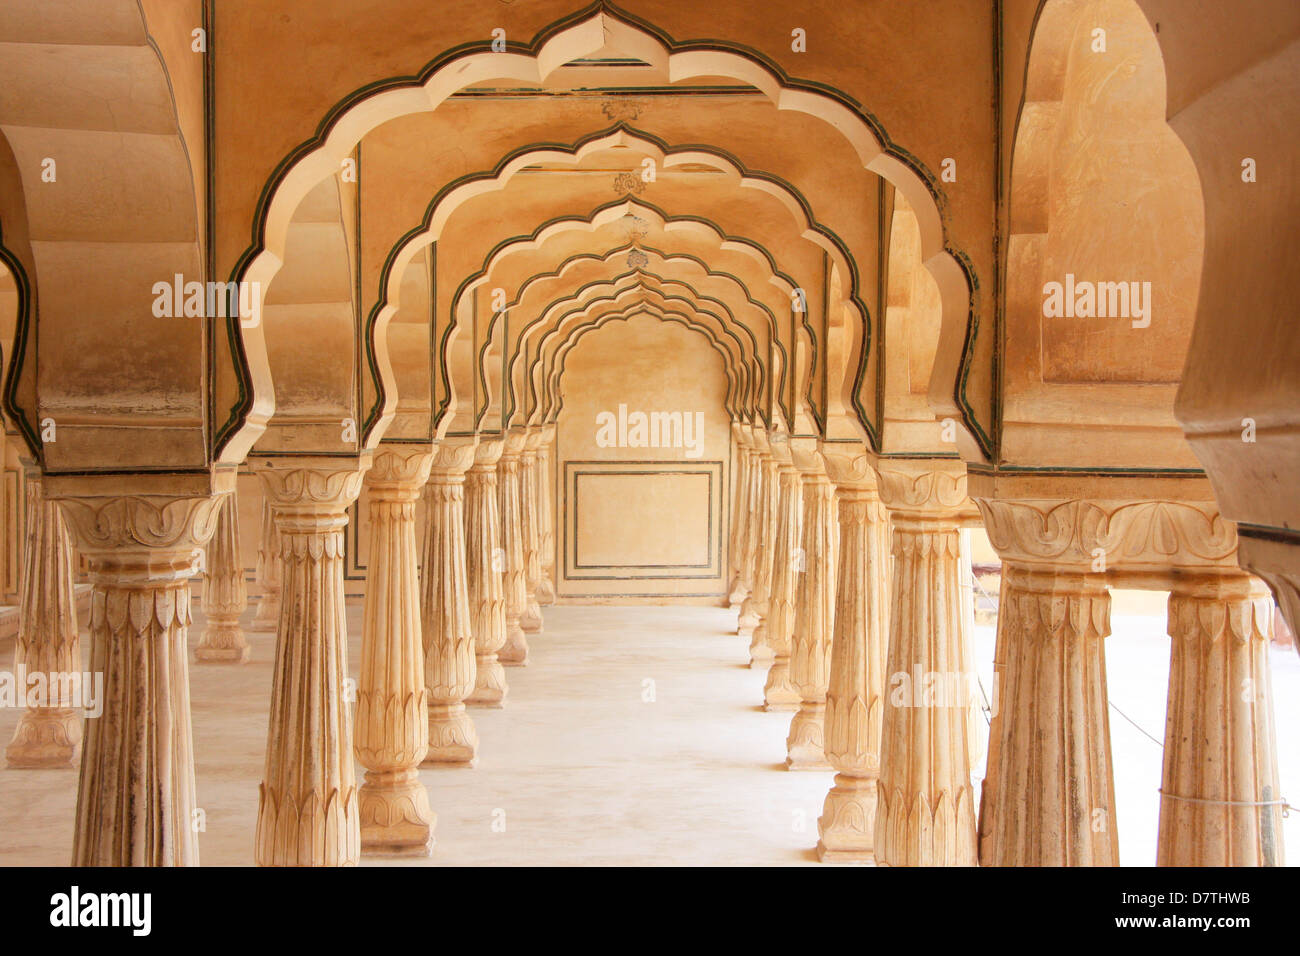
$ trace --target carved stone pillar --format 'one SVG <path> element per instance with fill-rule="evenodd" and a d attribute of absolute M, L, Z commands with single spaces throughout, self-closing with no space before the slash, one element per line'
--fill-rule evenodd
<path fill-rule="evenodd" d="M 543 621 L 536 593 L 541 581 L 540 546 L 540 529 L 537 510 L 537 494 L 538 448 L 541 438 L 540 432 L 529 428 L 525 433 L 525 443 L 519 459 L 520 483 L 520 523 L 525 583 L 525 606 L 520 618 L 520 627 L 527 634 L 540 634 L 543 629 Z"/>
<path fill-rule="evenodd" d="M 468 705 L 498 708 L 504 706 L 508 688 L 504 670 L 497 656 L 506 641 L 504 586 L 504 553 L 501 549 L 496 465 L 503 451 L 502 441 L 481 441 L 476 447 L 474 463 L 468 472 L 466 482 L 466 560 L 469 603 L 476 660 L 476 679 L 474 688 L 466 700 Z"/>
<path fill-rule="evenodd" d="M 256 577 L 261 593 L 255 614 L 248 629 L 255 632 L 273 632 L 277 630 L 280 613 L 281 579 L 279 560 L 279 534 L 271 509 L 269 499 L 263 498 L 260 538 L 256 571 Z"/>
<path fill-rule="evenodd" d="M 417 769 L 428 748 L 428 719 L 416 543 L 415 506 L 430 472 L 431 454 L 382 447 L 365 477 L 370 533 L 361 656 L 357 694 L 355 741 L 357 759 L 367 770 L 357 798 L 362 853 L 381 855 L 429 855 L 433 846 L 435 818 Z"/>
<path fill-rule="evenodd" d="M 503 592 L 505 605 L 506 641 L 497 658 L 506 666 L 525 666 L 528 661 L 528 643 L 520 622 L 527 608 L 527 588 L 523 534 L 521 458 L 525 439 L 523 431 L 515 430 L 507 434 L 498 466 L 498 505 L 501 527 L 500 546 L 503 552 Z"/>
<path fill-rule="evenodd" d="M 728 604 L 732 607 L 740 607 L 750 590 L 749 575 L 745 567 L 746 540 L 751 519 L 750 479 L 751 461 L 751 442 L 746 425 L 734 421 L 732 429 L 736 444 L 736 458 L 734 503 L 729 540 L 729 556 L 732 572 L 732 580 L 728 592 Z"/>
<path fill-rule="evenodd" d="M 197 837 L 193 822 L 195 791 L 187 660 L 187 631 L 190 620 L 190 578 L 197 568 L 197 551 L 214 533 L 221 496 L 145 496 L 60 498 L 63 514 L 90 566 L 92 593 L 89 672 L 103 675 L 102 715 L 86 723 L 74 837 L 73 866 L 162 866 L 199 864 Z"/>
<path fill-rule="evenodd" d="M 790 660 L 790 677 L 800 696 L 799 710 L 792 719 L 787 741 L 787 767 L 792 770 L 830 770 L 825 754 L 824 724 L 835 611 L 839 531 L 834 487 L 826 473 L 823 461 L 814 448 L 792 441 L 791 452 L 802 483 L 802 543 L 796 562 L 795 619 Z"/>
<path fill-rule="evenodd" d="M 282 586 L 281 618 L 278 628 L 265 765 L 255 837 L 255 861 L 260 865 L 353 865 L 360 854 L 360 820 L 354 763 L 351 710 L 344 698 L 342 683 L 346 675 L 347 627 L 344 591 L 344 532 L 348 520 L 346 509 L 358 497 L 368 459 L 359 462 L 346 459 L 303 459 L 255 462 L 254 469 L 262 477 L 280 533 Z"/>
<path fill-rule="evenodd" d="M 428 744 L 424 764 L 473 767 L 480 739 L 463 703 L 475 687 L 477 672 L 466 560 L 465 473 L 474 464 L 476 440 L 447 439 L 435 445 L 434 464 L 426 489 L 427 517 L 421 609 L 424 643 L 424 680 L 428 695 Z"/>
<path fill-rule="evenodd" d="M 25 708 L 6 752 L 7 765 L 15 769 L 73 768 L 82 742 L 82 696 L 74 695 L 68 681 L 83 672 L 80 657 L 74 577 L 74 556 L 69 535 L 57 502 L 44 498 L 42 481 L 35 469 L 29 469 L 26 478 L 26 517 L 14 670 L 20 695 L 28 688 L 24 675 L 44 674 L 48 689 L 44 704 Z"/>
<path fill-rule="evenodd" d="M 250 650 L 240 625 L 240 618 L 247 606 L 247 597 L 240 548 L 237 494 L 233 491 L 221 502 L 216 529 L 206 549 L 206 566 L 202 606 L 205 617 L 205 629 L 194 653 L 198 663 L 242 663 L 248 661 Z"/>
<path fill-rule="evenodd" d="M 997 709 L 991 724 L 989 791 L 981 808 L 981 862 L 986 865 L 1018 866 L 1119 865 L 1105 674 L 1104 639 L 1110 632 L 1110 598 L 1103 575 L 1063 566 L 1056 569 L 1022 563 L 1008 554 L 1004 558 L 997 641 L 1001 686 L 996 689 Z M 980 502 L 986 510 L 1008 507 L 1006 502 Z"/>
<path fill-rule="evenodd" d="M 775 657 L 768 642 L 766 619 L 770 612 L 770 605 L 774 550 L 779 494 L 779 466 L 772 454 L 766 433 L 755 430 L 755 436 L 758 444 L 759 458 L 757 465 L 759 477 L 755 487 L 755 527 L 749 543 L 754 555 L 751 593 L 742 604 L 739 619 L 741 623 L 740 634 L 750 637 L 750 667 L 768 666 Z"/>
<path fill-rule="evenodd" d="M 964 465 L 942 460 L 889 460 L 880 462 L 880 494 L 891 515 L 893 559 L 886 703 L 883 717 L 879 806 L 876 819 L 875 858 L 880 865 L 977 865 L 974 794 L 970 779 L 969 742 L 972 675 L 964 671 L 965 616 L 962 609 L 959 530 L 968 506 Z"/>
<path fill-rule="evenodd" d="M 799 709 L 801 696 L 791 677 L 790 658 L 795 621 L 794 616 L 795 587 L 797 580 L 796 562 L 801 561 L 802 511 L 799 473 L 792 463 L 789 441 L 772 443 L 773 452 L 778 464 L 778 494 L 766 639 L 774 655 L 764 689 L 765 711 L 790 711 Z"/>
<path fill-rule="evenodd" d="M 741 557 L 743 573 L 748 589 L 739 609 L 737 632 L 741 637 L 752 641 L 753 633 L 759 621 L 759 602 L 756 594 L 759 546 L 766 524 L 767 514 L 765 510 L 767 470 L 764 463 L 767 451 L 766 433 L 751 426 L 747 431 L 750 441 L 748 460 L 747 492 L 748 512 L 744 530 L 743 549 Z"/>
<path fill-rule="evenodd" d="M 555 443 L 556 425 L 550 424 L 541 428 L 542 438 L 537 450 L 536 493 L 539 536 L 539 556 L 541 568 L 541 576 L 535 593 L 538 603 L 543 606 L 555 604 L 557 595 L 554 582 L 555 566 L 555 546 L 553 513 L 554 503 L 551 491 L 551 477 L 553 464 L 552 451 Z"/>
<path fill-rule="evenodd" d="M 1282 796 L 1279 790 L 1268 649 L 1272 626 L 1272 609 L 1267 589 L 1257 578 L 1226 571 L 1175 576 L 1169 600 L 1168 630 L 1172 640 L 1158 851 L 1158 866 L 1283 866 Z"/>
<path fill-rule="evenodd" d="M 839 550 L 831 659 L 826 695 L 825 756 L 837 772 L 819 820 L 818 856 L 824 862 L 868 862 L 874 859 L 888 630 L 890 564 L 888 515 L 880 500 L 876 478 L 863 451 L 848 451 L 838 444 L 823 446 L 826 464 L 838 496 Z"/>

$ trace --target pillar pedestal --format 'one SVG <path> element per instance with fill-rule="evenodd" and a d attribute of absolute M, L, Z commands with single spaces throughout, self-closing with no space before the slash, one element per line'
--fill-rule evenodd
<path fill-rule="evenodd" d="M 475 450 L 474 462 L 466 476 L 466 571 L 472 634 L 476 659 L 476 678 L 474 687 L 465 702 L 471 706 L 503 708 L 508 692 L 506 676 L 498 655 L 506 640 L 504 589 L 504 552 L 501 548 L 496 465 L 503 451 L 502 441 L 480 441 Z"/>
<path fill-rule="evenodd" d="M 342 682 L 346 676 L 347 629 L 344 583 L 346 510 L 358 496 L 369 461 L 336 458 L 253 461 L 253 467 L 263 481 L 281 537 L 282 609 L 278 627 L 264 777 L 260 792 L 254 859 L 258 865 L 313 866 L 355 865 L 360 854 L 360 819 L 354 762 L 351 709 L 344 697 Z M 375 783 L 395 792 L 408 782 L 379 778 Z"/>
<path fill-rule="evenodd" d="M 221 503 L 216 530 L 206 549 L 206 567 L 202 607 L 205 617 L 204 633 L 194 651 L 196 663 L 245 663 L 249 658 L 250 651 L 240 624 L 240 618 L 247 606 L 247 597 L 240 551 L 237 493 L 233 491 Z"/>
<path fill-rule="evenodd" d="M 480 739 L 463 702 L 475 687 L 477 672 L 466 563 L 465 504 L 465 474 L 475 461 L 475 439 L 446 439 L 435 446 L 433 466 L 426 489 L 427 528 L 424 546 L 424 574 L 421 606 L 424 642 L 424 676 L 428 697 L 428 746 L 423 762 L 425 766 L 473 767 Z"/>
<path fill-rule="evenodd" d="M 82 698 L 75 699 L 67 680 L 82 673 L 77 620 L 74 575 L 74 556 L 69 535 L 57 502 L 44 497 L 40 476 L 35 469 L 28 469 L 26 484 L 26 516 L 20 591 L 19 620 L 14 662 L 14 675 L 44 674 L 48 690 L 43 704 L 24 708 L 5 756 L 10 769 L 75 768 L 82 741 Z M 19 682 L 18 691 L 25 695 L 27 682 Z"/>
<path fill-rule="evenodd" d="M 965 467 L 956 461 L 891 459 L 880 464 L 880 494 L 891 516 L 893 557 L 886 695 L 882 732 L 880 787 L 875 838 L 875 856 L 879 865 L 944 866 L 977 864 L 975 809 L 969 762 L 973 674 L 965 671 L 967 636 L 961 591 L 960 526 L 972 507 L 967 499 Z"/>
<path fill-rule="evenodd" d="M 93 588 L 90 625 L 91 651 L 87 671 L 103 675 L 102 715 L 86 723 L 73 845 L 73 866 L 177 866 L 198 864 L 193 753 L 187 665 L 187 632 L 190 619 L 190 579 L 197 566 L 197 552 L 215 532 L 221 496 L 142 495 L 103 498 L 59 496 L 63 515 L 89 565 Z"/>
<path fill-rule="evenodd" d="M 824 723 L 835 610 L 839 530 L 834 487 L 815 448 L 796 441 L 791 446 L 793 461 L 800 473 L 802 506 L 802 544 L 796 562 L 795 619 L 790 660 L 790 678 L 800 697 L 799 709 L 792 719 L 787 740 L 787 768 L 791 770 L 831 770 L 825 755 Z"/>
<path fill-rule="evenodd" d="M 1268 648 L 1272 630 L 1272 603 L 1264 583 L 1245 574 L 1226 571 L 1176 576 L 1169 599 L 1168 631 L 1172 639 L 1157 865 L 1165 866 L 1283 866 L 1282 795 L 1279 789 Z"/>
<path fill-rule="evenodd" d="M 827 761 L 837 772 L 819 820 L 818 858 L 826 863 L 874 861 L 888 621 L 887 595 L 889 578 L 888 517 L 879 497 L 876 479 L 863 448 L 836 444 L 823 445 L 824 460 L 837 493 L 839 552 L 836 568 L 836 592 L 830 667 L 827 679 L 824 752 Z"/>

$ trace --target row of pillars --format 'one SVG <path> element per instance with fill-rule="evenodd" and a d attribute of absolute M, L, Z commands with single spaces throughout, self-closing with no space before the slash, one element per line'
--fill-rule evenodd
<path fill-rule="evenodd" d="M 1103 641 L 1110 634 L 1110 598 L 1105 577 L 1048 545 L 1056 530 L 1025 522 L 1029 548 L 1005 539 L 986 777 L 977 803 L 970 772 L 983 746 L 970 643 L 973 615 L 969 557 L 961 533 L 975 521 L 961 464 L 945 459 L 882 460 L 875 467 L 858 446 L 789 438 L 737 425 L 738 467 L 730 547 L 734 574 L 729 597 L 739 607 L 738 632 L 750 640 L 751 667 L 768 667 L 765 709 L 794 710 L 787 743 L 789 770 L 836 770 L 819 823 L 818 857 L 825 862 L 874 862 L 880 865 L 1118 865 L 1118 853 Z M 1226 563 L 1160 577 L 1169 586 L 1168 629 L 1172 638 L 1158 850 L 1159 865 L 1282 865 L 1283 854 L 1268 652 L 1273 610 L 1264 584 Z M 979 501 L 980 509 L 1015 510 L 1016 503 Z"/>
<path fill-rule="evenodd" d="M 499 439 L 447 439 L 431 449 L 389 444 L 367 459 L 255 459 L 252 464 L 266 491 L 257 572 L 262 597 L 250 628 L 277 632 L 264 776 L 260 787 L 254 856 L 258 865 L 346 865 L 361 855 L 428 855 L 433 845 L 436 818 L 416 771 L 422 766 L 474 766 L 480 743 L 467 707 L 504 707 L 509 692 L 504 667 L 527 664 L 529 637 L 543 630 L 540 606 L 555 602 L 549 463 L 555 428 L 513 430 Z M 27 531 L 16 671 L 52 674 L 80 673 L 72 533 L 90 568 L 89 672 L 104 674 L 103 714 L 83 721 L 75 701 L 54 697 L 25 711 L 5 755 L 10 768 L 70 766 L 82 750 L 73 865 L 197 865 L 198 853 L 187 652 L 191 576 L 203 572 L 206 627 L 193 652 L 198 664 L 240 664 L 250 656 L 240 619 L 247 606 L 235 495 L 146 495 L 110 498 L 45 499 L 38 474 L 28 481 Z M 355 726 L 346 686 L 347 628 L 344 583 L 345 527 L 365 482 L 370 534 Z M 416 504 L 423 494 L 426 506 L 425 540 L 417 544 Z M 354 759 L 366 769 L 358 787 Z"/>

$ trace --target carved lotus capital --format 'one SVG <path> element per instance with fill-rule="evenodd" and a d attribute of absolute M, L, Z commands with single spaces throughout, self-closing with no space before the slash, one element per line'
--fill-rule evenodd
<path fill-rule="evenodd" d="M 879 476 L 881 499 L 893 514 L 957 518 L 972 508 L 967 492 L 967 478 L 964 463 L 951 459 L 880 459 L 876 465 Z"/>
<path fill-rule="evenodd" d="M 1214 502 L 1083 500 L 1024 500 L 978 499 L 991 544 L 1004 559 L 1033 564 L 1120 571 L 1159 572 L 1175 568 L 1236 567 L 1237 536 L 1235 524 L 1223 518 Z"/>
<path fill-rule="evenodd" d="M 792 464 L 797 470 L 806 475 L 826 475 L 826 467 L 822 454 L 818 447 L 817 439 L 801 437 L 791 439 L 789 446 Z"/>
<path fill-rule="evenodd" d="M 364 476 L 372 460 L 367 457 L 359 460 L 345 459 L 261 459 L 250 462 L 254 471 L 261 479 L 272 507 L 279 514 L 341 514 L 359 496 Z"/>
<path fill-rule="evenodd" d="M 505 442 L 499 438 L 491 439 L 480 439 L 475 449 L 474 463 L 473 467 L 492 469 L 497 463 L 504 452 Z"/>
<path fill-rule="evenodd" d="M 57 499 L 67 524 L 75 536 L 79 550 L 93 559 L 98 557 L 109 558 L 117 553 L 170 552 L 174 555 L 188 555 L 208 542 L 216 529 L 224 494 L 207 496 L 179 497 L 156 495 L 109 497 L 70 497 Z"/>
<path fill-rule="evenodd" d="M 444 438 L 434 444 L 431 474 L 436 478 L 449 478 L 460 479 L 474 465 L 479 442 L 477 436 L 460 436 L 453 438 Z"/>
<path fill-rule="evenodd" d="M 820 450 L 829 476 L 839 490 L 876 491 L 878 487 L 877 476 L 872 466 L 871 459 L 864 445 L 859 442 L 822 442 Z"/>
<path fill-rule="evenodd" d="M 387 446 L 381 445 L 379 450 L 375 453 L 371 467 L 365 475 L 365 484 L 370 496 L 369 501 L 413 501 L 417 499 L 429 477 L 433 456 L 426 446 Z"/>
<path fill-rule="evenodd" d="M 501 456 L 508 458 L 516 458 L 521 455 L 525 448 L 528 436 L 526 430 L 519 428 L 510 428 L 504 438 L 504 449 Z"/>

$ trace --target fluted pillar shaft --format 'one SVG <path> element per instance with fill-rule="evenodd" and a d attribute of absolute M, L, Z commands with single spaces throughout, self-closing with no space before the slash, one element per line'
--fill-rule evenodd
<path fill-rule="evenodd" d="M 745 564 L 746 541 L 751 520 L 750 475 L 752 457 L 749 437 L 743 425 L 735 422 L 732 429 L 736 440 L 736 461 L 734 503 L 730 529 L 729 558 L 732 574 L 731 584 L 728 590 L 728 605 L 734 607 L 740 607 L 750 590 L 749 576 Z"/>
<path fill-rule="evenodd" d="M 470 706 L 503 707 L 509 688 L 498 655 L 506 640 L 504 585 L 504 553 L 501 547 L 496 464 L 504 448 L 501 441 L 484 441 L 477 444 L 474 463 L 466 475 L 466 565 L 471 625 L 476 661 L 476 684 L 466 700 Z"/>
<path fill-rule="evenodd" d="M 552 455 L 555 440 L 556 426 L 552 424 L 542 427 L 542 439 L 537 451 L 536 494 L 539 535 L 539 557 L 541 568 L 541 575 L 535 592 L 538 603 L 543 606 L 553 605 L 557 598 L 554 580 L 555 568 L 555 545 L 553 511 L 554 504 L 551 491 Z"/>
<path fill-rule="evenodd" d="M 197 566 L 197 551 L 214 532 L 221 496 L 180 497 L 152 495 L 105 498 L 62 498 L 63 514 L 89 564 L 92 586 L 89 672 L 103 675 L 102 714 L 86 724 L 73 844 L 73 866 L 169 866 L 198 864 L 197 832 L 192 823 L 196 806 L 187 660 L 187 632 L 190 619 L 190 578 Z"/>
<path fill-rule="evenodd" d="M 797 711 L 801 699 L 790 673 L 790 659 L 795 622 L 794 611 L 796 578 L 800 575 L 795 567 L 802 564 L 801 541 L 802 514 L 800 478 L 798 470 L 792 465 L 788 441 L 778 444 L 778 496 L 766 638 L 773 655 L 764 690 L 764 708 L 770 711 Z"/>
<path fill-rule="evenodd" d="M 358 496 L 368 461 L 318 459 L 306 461 L 254 463 L 267 491 L 280 534 L 282 585 L 281 617 L 278 628 L 265 765 L 255 837 L 255 861 L 260 865 L 355 865 L 360 854 L 360 820 L 354 762 L 351 710 L 344 698 L 343 682 L 347 672 L 347 629 L 344 583 L 346 509 Z"/>
<path fill-rule="evenodd" d="M 256 579 L 261 592 L 256 611 L 248 629 L 255 632 L 275 632 L 278 626 L 280 611 L 281 579 L 279 560 L 279 535 L 271 509 L 269 500 L 263 497 L 260 537 L 256 570 Z"/>
<path fill-rule="evenodd" d="M 839 540 L 839 523 L 836 511 L 834 486 L 827 475 L 819 455 L 814 451 L 797 450 L 794 459 L 800 470 L 802 508 L 802 541 L 796 566 L 795 618 L 790 655 L 790 678 L 800 697 L 799 708 L 792 720 L 787 740 L 787 767 L 792 770 L 822 770 L 831 768 L 825 757 L 824 723 L 833 637 Z"/>
<path fill-rule="evenodd" d="M 997 688 L 990 748 L 991 788 L 983 808 L 982 864 L 1012 866 L 1119 865 L 1105 672 L 1104 638 L 1110 633 L 1110 598 L 1103 575 L 1005 562 L 998 625 L 998 651 L 1001 686 Z"/>
<path fill-rule="evenodd" d="M 890 568 L 888 515 L 880 501 L 876 480 L 864 454 L 827 453 L 826 462 L 837 491 L 839 549 L 830 669 L 827 680 L 824 748 L 827 761 L 837 771 L 819 822 L 818 856 L 823 862 L 869 862 L 874 859 L 886 677 Z"/>
<path fill-rule="evenodd" d="M 1168 630 L 1172 640 L 1157 863 L 1162 866 L 1284 866 L 1281 793 L 1279 789 L 1268 648 L 1272 626 L 1272 602 L 1263 583 L 1244 574 L 1225 571 L 1175 577 L 1168 608 Z"/>
<path fill-rule="evenodd" d="M 528 644 L 521 622 L 527 608 L 527 588 L 522 510 L 522 478 L 521 459 L 524 443 L 523 432 L 512 432 L 507 435 L 498 466 L 498 503 L 501 527 L 501 546 L 504 561 L 503 584 L 506 630 L 506 641 L 497 658 L 506 666 L 525 666 L 528 661 Z"/>
<path fill-rule="evenodd" d="M 743 574 L 748 587 L 746 595 L 742 600 L 738 614 L 737 634 L 750 641 L 759 619 L 758 609 L 759 603 L 755 590 L 757 585 L 759 542 L 766 524 L 765 501 L 767 471 L 763 463 L 767 447 L 757 429 L 751 429 L 747 485 L 748 514 L 745 524 L 741 555 Z"/>
<path fill-rule="evenodd" d="M 248 660 L 250 651 L 240 624 L 240 618 L 247 606 L 247 596 L 240 550 L 237 493 L 233 491 L 221 502 L 216 530 L 206 549 L 206 565 L 202 606 L 205 617 L 204 633 L 195 649 L 196 661 L 202 663 L 242 663 Z"/>
<path fill-rule="evenodd" d="M 528 634 L 539 634 L 543 629 L 543 621 L 537 596 L 537 592 L 541 579 L 540 544 L 540 527 L 537 508 L 537 478 L 538 464 L 537 451 L 541 435 L 537 430 L 529 430 L 526 435 L 525 444 L 519 458 L 520 482 L 520 520 L 525 586 L 525 607 L 520 619 L 520 627 Z"/>
<path fill-rule="evenodd" d="M 750 667 L 767 667 L 775 656 L 767 638 L 767 619 L 771 610 L 771 589 L 774 566 L 774 550 L 779 498 L 779 465 L 765 446 L 759 461 L 760 479 L 756 487 L 757 497 L 756 518 L 758 522 L 752 540 L 754 569 L 751 593 L 742 605 L 740 616 L 742 633 L 751 637 L 750 653 Z"/>
<path fill-rule="evenodd" d="M 357 760 L 367 769 L 358 797 L 362 853 L 380 855 L 428 855 L 433 845 L 435 817 L 417 771 L 429 747 L 415 519 L 416 503 L 427 480 L 432 456 L 426 453 L 383 449 L 377 453 L 365 479 L 369 522 L 368 564 L 356 713 L 355 742 Z"/>
<path fill-rule="evenodd" d="M 447 440 L 436 445 L 433 468 L 426 489 L 427 518 L 423 564 L 424 570 L 421 609 L 424 644 L 424 679 L 428 697 L 428 744 L 424 764 L 469 767 L 475 764 L 479 739 L 464 702 L 476 685 L 477 671 L 467 569 L 465 505 L 465 474 L 474 462 L 475 441 Z"/>
<path fill-rule="evenodd" d="M 893 561 L 887 670 L 889 676 L 882 732 L 880 787 L 875 839 L 875 858 L 882 865 L 977 865 L 974 795 L 969 774 L 971 683 L 975 678 L 965 670 L 967 636 L 961 596 L 960 523 L 966 504 L 964 471 L 961 467 L 890 461 L 880 472 L 882 498 L 891 513 Z"/>
<path fill-rule="evenodd" d="M 9 768 L 37 769 L 74 766 L 82 741 L 82 699 L 72 684 L 82 675 L 79 644 L 72 544 L 58 504 L 44 497 L 40 475 L 31 469 L 26 478 L 26 515 L 20 586 L 19 620 L 13 667 L 19 692 L 25 696 L 32 675 L 43 675 L 47 693 L 36 705 L 25 707 L 5 754 Z"/>

